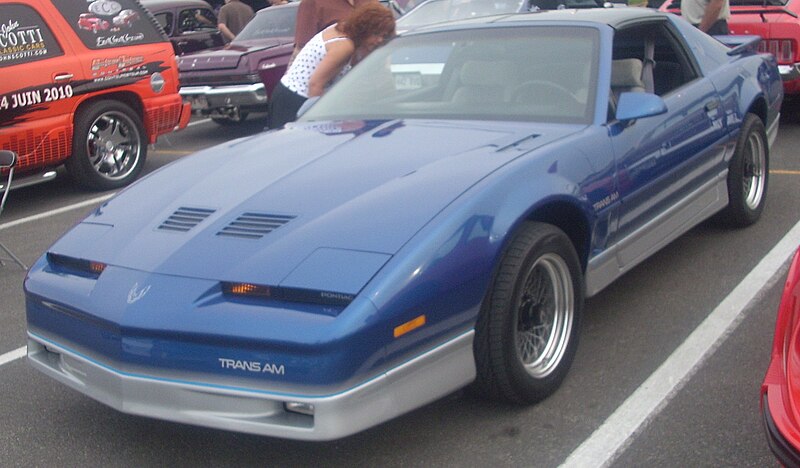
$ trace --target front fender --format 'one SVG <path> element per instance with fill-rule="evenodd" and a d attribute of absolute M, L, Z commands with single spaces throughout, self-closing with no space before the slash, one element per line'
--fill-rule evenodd
<path fill-rule="evenodd" d="M 361 292 L 373 302 L 378 312 L 373 319 L 384 322 L 387 366 L 392 366 L 474 327 L 482 303 L 504 250 L 518 226 L 527 220 L 536 219 L 551 206 L 570 207 L 584 227 L 584 245 L 576 245 L 576 250 L 585 258 L 600 218 L 592 197 L 602 198 L 601 193 L 613 191 L 613 158 L 609 151 L 599 151 L 601 155 L 590 159 L 582 148 L 603 148 L 595 142 L 584 145 L 571 139 L 519 157 L 477 184 L 444 210 L 413 237 L 384 267 Z M 394 339 L 393 328 L 417 319 L 424 315 L 425 326 Z M 559 219 L 550 219 L 551 224 L 559 225 Z M 571 226 L 558 226 L 567 231 Z"/>

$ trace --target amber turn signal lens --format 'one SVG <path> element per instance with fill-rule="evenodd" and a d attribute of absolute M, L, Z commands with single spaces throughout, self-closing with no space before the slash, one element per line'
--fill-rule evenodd
<path fill-rule="evenodd" d="M 405 323 L 394 328 L 394 338 L 397 338 L 422 326 L 426 323 L 426 315 L 421 315 Z"/>

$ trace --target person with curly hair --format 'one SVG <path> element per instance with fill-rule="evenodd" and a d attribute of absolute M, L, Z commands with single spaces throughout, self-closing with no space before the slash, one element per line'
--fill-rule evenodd
<path fill-rule="evenodd" d="M 370 3 L 359 6 L 345 21 L 332 25 L 318 33 L 304 46 L 274 89 L 269 107 L 269 128 L 278 128 L 291 121 L 295 120 L 297 111 L 308 98 L 322 95 L 329 86 L 343 76 L 351 67 L 389 39 L 395 35 L 395 20 L 390 10 L 377 3 Z"/>

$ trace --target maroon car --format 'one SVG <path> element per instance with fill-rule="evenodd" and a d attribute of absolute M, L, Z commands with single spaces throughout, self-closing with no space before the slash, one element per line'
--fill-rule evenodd
<path fill-rule="evenodd" d="M 181 88 L 180 93 L 185 100 L 192 103 L 192 110 L 211 117 L 216 122 L 223 125 L 241 122 L 252 112 L 266 112 L 269 95 L 286 70 L 293 48 L 296 16 L 299 3 L 291 3 L 259 10 L 255 17 L 231 43 L 223 47 L 185 55 L 179 58 Z"/>
<path fill-rule="evenodd" d="M 177 54 L 183 54 L 221 46 L 225 44 L 224 38 L 217 27 L 217 17 L 210 4 L 203 0 L 141 0 L 142 5 L 149 10 L 170 39 Z"/>

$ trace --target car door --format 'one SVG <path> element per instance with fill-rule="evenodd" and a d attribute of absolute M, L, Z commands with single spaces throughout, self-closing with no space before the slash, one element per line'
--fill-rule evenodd
<path fill-rule="evenodd" d="M 662 96 L 668 110 L 665 114 L 613 125 L 612 140 L 618 162 L 619 186 L 621 205 L 619 225 L 615 238 L 618 249 L 618 261 L 623 271 L 633 266 L 719 208 L 721 202 L 715 181 L 723 161 L 727 142 L 724 114 L 719 97 L 711 81 L 702 76 L 679 36 L 666 20 L 653 24 L 637 25 L 616 32 L 614 42 L 614 59 L 637 57 L 648 63 L 646 41 L 653 42 L 653 93 Z"/>
<path fill-rule="evenodd" d="M 0 142 L 0 148 L 13 150 L 19 154 L 18 171 L 55 164 L 70 155 L 71 127 L 72 113 L 77 106 L 78 96 L 72 85 L 83 78 L 80 64 L 49 13 L 37 1 L 28 4 L 16 3 L 0 3 L 0 76 Z"/>

